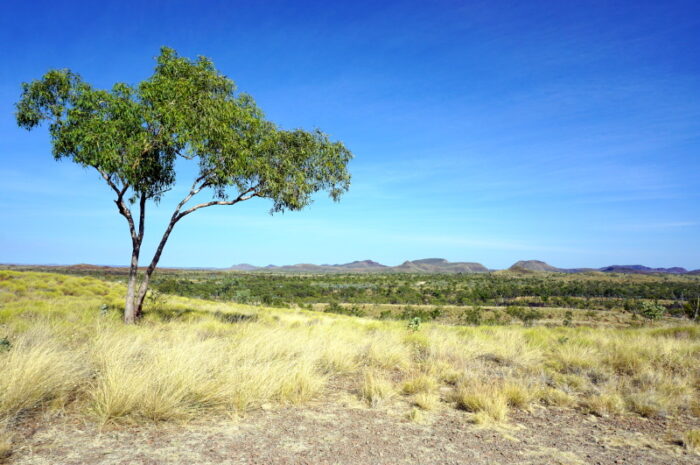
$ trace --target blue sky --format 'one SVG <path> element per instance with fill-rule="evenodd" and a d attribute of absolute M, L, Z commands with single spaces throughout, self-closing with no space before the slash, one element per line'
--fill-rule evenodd
<path fill-rule="evenodd" d="M 116 212 L 109 190 L 94 173 L 52 158 L 46 128 L 29 133 L 16 127 L 13 110 L 22 82 L 37 78 L 50 68 L 72 68 L 95 86 L 108 88 L 116 81 L 135 83 L 149 76 L 160 46 L 167 45 L 187 56 L 205 55 L 255 99 L 270 119 L 285 127 L 319 128 L 344 141 L 355 154 L 352 189 L 337 205 L 320 196 L 306 211 L 269 216 L 270 201 L 257 199 L 239 206 L 204 209 L 178 223 L 160 263 L 169 266 L 227 266 L 234 264 L 338 263 L 369 258 L 392 265 L 407 259 L 442 257 L 455 261 L 477 261 L 493 268 L 507 267 L 516 260 L 537 258 L 562 267 L 641 263 L 653 266 L 700 268 L 700 10 L 698 2 L 544 2 L 271 2 L 129 2 L 5 2 L 0 7 L 0 219 L 0 263 L 127 264 L 131 246 L 126 224 Z M 190 183 L 191 168 L 183 164 L 179 186 L 156 208 L 150 207 L 146 249 L 150 253 L 173 206 Z"/>

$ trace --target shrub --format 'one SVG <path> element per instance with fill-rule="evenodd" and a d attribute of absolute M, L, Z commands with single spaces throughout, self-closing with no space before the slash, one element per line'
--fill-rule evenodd
<path fill-rule="evenodd" d="M 414 317 L 407 325 L 408 329 L 415 332 L 420 330 L 421 324 L 421 318 L 419 317 Z"/>
<path fill-rule="evenodd" d="M 567 310 L 564 314 L 563 325 L 568 327 L 572 325 L 573 317 L 573 312 L 569 310 Z"/>
<path fill-rule="evenodd" d="M 364 310 L 357 305 L 352 305 L 348 307 L 344 307 L 337 302 L 332 302 L 323 310 L 327 313 L 331 313 L 347 315 L 352 316 L 361 317 L 365 316 Z"/>
<path fill-rule="evenodd" d="M 683 307 L 684 312 L 687 317 L 688 318 L 695 321 L 700 317 L 700 297 L 692 299 L 685 303 Z"/>
<path fill-rule="evenodd" d="M 643 317 L 649 320 L 655 320 L 659 319 L 663 316 L 666 311 L 666 308 L 660 304 L 647 301 L 643 301 L 641 304 L 640 313 Z"/>
<path fill-rule="evenodd" d="M 510 306 L 504 311 L 511 317 L 519 319 L 525 326 L 532 326 L 535 322 L 543 317 L 542 313 L 536 309 L 526 309 L 522 307 L 516 306 Z"/>
<path fill-rule="evenodd" d="M 475 305 L 470 308 L 464 310 L 462 314 L 462 320 L 465 324 L 479 326 L 482 322 L 482 311 L 481 307 Z"/>

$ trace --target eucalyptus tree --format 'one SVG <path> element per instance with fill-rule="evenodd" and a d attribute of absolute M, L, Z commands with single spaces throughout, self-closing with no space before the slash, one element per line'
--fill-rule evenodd
<path fill-rule="evenodd" d="M 197 210 L 215 206 L 230 206 L 257 197 L 272 200 L 271 212 L 302 209 L 310 203 L 312 194 L 325 190 L 336 202 L 349 187 L 350 176 L 346 167 L 352 155 L 342 142 L 332 141 L 322 131 L 284 130 L 267 120 L 249 95 L 237 92 L 234 82 L 219 72 L 208 58 L 202 57 L 193 60 L 180 56 L 172 49 L 162 47 L 153 75 L 135 86 L 117 82 L 110 90 L 98 89 L 83 81 L 79 75 L 67 69 L 49 71 L 40 79 L 22 85 L 22 95 L 16 106 L 16 120 L 20 127 L 30 130 L 47 122 L 55 159 L 69 159 L 80 165 L 94 169 L 114 193 L 117 212 L 127 220 L 132 247 L 124 316 L 125 323 L 133 323 L 140 317 L 151 277 L 157 266 L 164 247 L 176 223 Z M 179 158 L 196 161 L 198 169 L 189 191 L 176 206 L 151 260 L 143 272 L 139 274 L 139 258 L 144 237 L 147 205 L 158 204 L 162 197 L 176 182 L 176 162 Z M 211 194 L 210 199 L 191 205 L 194 197 L 206 191 Z"/>

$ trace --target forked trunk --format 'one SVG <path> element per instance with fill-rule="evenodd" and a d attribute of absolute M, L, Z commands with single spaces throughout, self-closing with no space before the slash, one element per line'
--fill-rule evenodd
<path fill-rule="evenodd" d="M 144 273 L 143 279 L 136 294 L 133 299 L 133 309 L 135 320 L 141 317 L 143 313 L 143 306 L 145 298 L 147 294 L 150 279 L 158 264 L 164 247 L 174 226 L 181 217 L 179 213 L 179 206 L 173 215 L 170 222 L 163 235 L 150 264 L 146 269 Z"/>
<path fill-rule="evenodd" d="M 140 316 L 140 305 L 137 305 L 136 296 L 137 279 L 140 250 L 144 235 L 144 224 L 145 216 L 146 196 L 141 193 L 140 202 L 140 210 L 138 232 L 134 229 L 132 220 L 130 221 L 132 240 L 132 253 L 130 265 L 127 291 L 124 314 L 124 322 L 127 324 L 134 324 Z"/>

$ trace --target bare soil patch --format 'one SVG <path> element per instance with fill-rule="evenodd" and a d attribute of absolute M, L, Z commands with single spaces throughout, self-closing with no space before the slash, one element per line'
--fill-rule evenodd
<path fill-rule="evenodd" d="M 302 407 L 288 407 L 251 412 L 243 418 L 190 423 L 100 427 L 71 416 L 44 418 L 41 422 L 23 427 L 10 463 L 16 464 L 102 464 L 280 464 L 291 465 L 314 464 L 533 464 L 635 464 L 700 464 L 700 456 L 689 452 L 678 443 L 679 432 L 700 426 L 697 418 L 685 417 L 652 420 L 629 416 L 609 418 L 588 416 L 568 409 L 537 408 L 531 412 L 513 412 L 508 425 L 495 427 L 477 426 L 470 422 L 469 414 L 447 407 L 426 414 L 424 423 L 411 422 L 406 416 L 407 406 L 400 402 L 374 409 L 367 408 L 349 398 L 345 401 L 306 404 Z"/>

